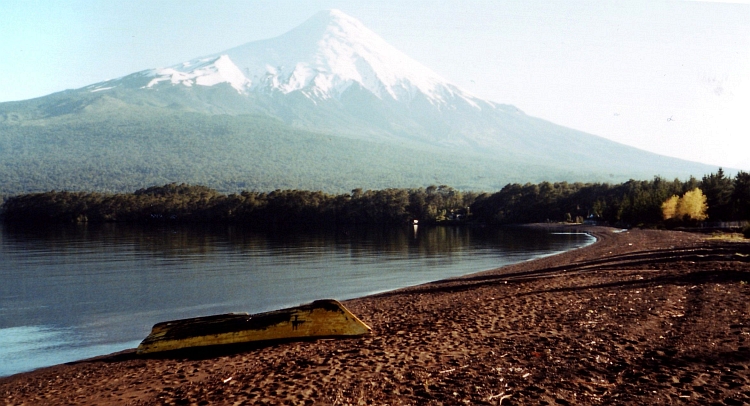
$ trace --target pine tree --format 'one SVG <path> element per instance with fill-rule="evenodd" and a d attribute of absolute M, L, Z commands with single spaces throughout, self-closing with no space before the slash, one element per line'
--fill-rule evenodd
<path fill-rule="evenodd" d="M 732 203 L 731 198 L 733 191 L 733 184 L 731 179 L 725 176 L 724 170 L 720 167 L 716 174 L 711 174 L 703 177 L 700 187 L 707 199 L 707 203 L 709 208 L 707 214 L 711 221 L 726 221 L 731 219 L 732 215 Z"/>

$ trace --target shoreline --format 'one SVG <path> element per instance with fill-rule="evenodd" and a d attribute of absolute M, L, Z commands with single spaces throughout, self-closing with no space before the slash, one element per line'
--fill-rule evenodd
<path fill-rule="evenodd" d="M 750 243 L 708 241 L 700 235 L 674 231 L 632 230 L 616 233 L 609 228 L 565 225 L 558 228 L 589 231 L 598 241 L 581 248 L 496 269 L 345 301 L 345 306 L 374 329 L 371 335 L 357 339 L 306 341 L 245 348 L 232 352 L 140 358 L 131 350 L 0 378 L 0 394 L 5 404 L 243 404 L 261 403 L 276 404 L 454 404 L 466 401 L 476 404 L 655 404 L 719 402 L 741 404 L 750 400 Z"/>
<path fill-rule="evenodd" d="M 47 261 L 38 284 L 27 276 L 37 269 L 20 247 L 12 244 L 1 252 L 10 254 L 5 263 L 11 271 L 8 293 L 22 288 L 17 279 L 41 292 L 58 292 L 53 296 L 25 295 L 23 290 L 16 292 L 22 300 L 10 299 L 6 327 L 15 326 L 0 333 L 8 335 L 0 345 L 0 363 L 0 377 L 114 353 L 136 347 L 156 323 L 167 320 L 233 312 L 257 313 L 309 303 L 319 298 L 353 299 L 482 271 L 510 263 L 558 253 L 592 243 L 595 239 L 587 235 L 553 235 L 547 229 L 482 227 L 419 227 L 419 233 L 411 226 L 296 233 L 289 235 L 257 234 L 227 227 L 200 229 L 152 231 L 141 227 L 122 232 L 113 229 L 84 226 L 58 242 L 56 238 L 68 231 L 68 227 L 54 227 L 49 241 L 67 247 L 73 240 L 89 249 L 74 261 L 95 274 L 103 267 L 113 271 L 91 277 L 75 276 L 79 270 L 57 263 L 58 258 Z M 196 295 L 195 300 L 169 296 L 183 290 L 160 281 L 171 277 L 169 256 L 186 252 L 165 240 L 154 248 L 141 245 L 144 238 L 163 238 L 189 244 L 191 253 L 201 249 L 201 261 L 212 261 L 208 267 L 221 266 L 228 275 L 214 280 L 194 258 L 179 267 L 192 278 L 207 282 L 206 288 L 196 288 L 200 283 L 185 281 L 187 291 Z M 102 262 L 90 253 L 103 251 L 111 234 L 121 242 L 133 242 L 148 255 L 148 271 L 132 269 L 139 263 L 127 255 L 128 245 Z M 73 289 L 59 291 L 43 279 L 61 272 Z M 80 286 L 111 294 L 94 296 L 90 305 L 76 305 L 82 294 Z M 234 256 L 224 262 L 219 253 L 230 255 L 229 246 L 249 249 L 250 261 Z M 152 301 L 154 292 L 164 296 L 163 305 L 143 304 L 143 300 Z M 28 303 L 52 307 L 41 313 L 35 313 Z M 55 317 L 61 304 L 72 313 Z M 7 260 L 16 256 L 21 260 L 18 268 Z M 157 284 L 144 286 L 139 274 Z M 15 241 L 17 233 L 2 233 Z M 246 241 L 262 241 L 262 245 L 248 245 Z M 220 239 L 222 244 L 206 243 L 211 239 Z M 203 289 L 211 289 L 211 294 L 202 294 Z M 294 271 L 301 266 L 306 272 Z"/>

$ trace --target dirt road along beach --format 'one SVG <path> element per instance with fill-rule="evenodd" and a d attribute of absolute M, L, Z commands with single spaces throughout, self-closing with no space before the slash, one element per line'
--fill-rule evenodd
<path fill-rule="evenodd" d="M 637 230 L 618 232 L 610 228 L 588 228 L 600 240 L 589 247 L 461 278 L 437 282 L 346 302 L 346 306 L 373 328 L 373 333 L 365 338 L 286 343 L 219 352 L 180 354 L 157 358 L 140 358 L 130 351 L 26 373 L 0 379 L 0 398 L 5 405 L 60 405 L 69 404 L 114 405 L 229 405 L 256 404 L 387 405 L 638 404 L 750 405 L 750 242 L 707 241 L 702 235 L 671 231 Z"/>

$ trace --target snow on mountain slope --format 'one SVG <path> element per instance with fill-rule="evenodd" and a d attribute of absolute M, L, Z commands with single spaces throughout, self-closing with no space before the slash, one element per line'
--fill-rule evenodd
<path fill-rule="evenodd" d="M 436 73 L 391 46 L 357 20 L 337 10 L 328 10 L 317 14 L 298 27 L 276 38 L 252 42 L 212 55 L 167 68 L 153 70 L 148 73 L 153 78 L 146 87 L 152 87 L 162 83 L 208 86 L 226 82 L 240 93 L 278 91 L 284 94 L 299 92 L 312 99 L 338 98 L 355 83 L 380 99 L 388 99 L 408 103 L 420 92 L 435 106 L 445 105 L 457 97 L 476 108 L 487 102 L 474 97 L 450 84 Z"/>
<path fill-rule="evenodd" d="M 194 84 L 204 86 L 211 86 L 221 83 L 228 83 L 234 88 L 241 92 L 251 83 L 243 74 L 237 66 L 225 55 L 212 58 L 204 58 L 184 63 L 177 67 L 157 69 L 152 72 L 155 78 L 150 81 L 146 87 L 151 87 L 163 81 L 168 81 L 173 84 L 182 84 L 190 87 Z"/>
<path fill-rule="evenodd" d="M 513 106 L 497 104 L 469 95 L 396 49 L 354 19 L 336 10 L 319 13 L 288 33 L 268 40 L 254 42 L 169 67 L 136 72 L 127 76 L 26 101 L 0 103 L 0 126 L 10 148 L 0 148 L 0 171 L 0 179 L 20 191 L 27 183 L 65 190 L 78 179 L 96 179 L 91 187 L 122 188 L 122 176 L 141 185 L 186 181 L 209 185 L 235 185 L 238 179 L 253 179 L 253 186 L 262 189 L 305 185 L 309 188 L 412 185 L 449 184 L 478 190 L 499 187 L 509 181 L 639 179 L 657 174 L 666 178 L 699 176 L 716 168 L 659 156 L 528 116 Z M 314 173 L 323 183 L 305 183 Z M 98 168 L 117 168 L 102 175 Z M 357 176 L 339 176 L 351 172 Z"/>
<path fill-rule="evenodd" d="M 451 84 L 436 73 L 396 49 L 357 20 L 337 10 L 321 11 L 289 32 L 275 38 L 247 43 L 231 49 L 165 68 L 138 72 L 120 79 L 96 84 L 83 89 L 88 92 L 104 92 L 121 86 L 140 94 L 123 92 L 121 96 L 138 105 L 149 105 L 221 114 L 267 114 L 295 127 L 360 139 L 424 144 L 432 147 L 469 149 L 483 153 L 511 153 L 515 157 L 556 157 L 573 144 L 582 149 L 603 143 L 603 139 L 548 125 L 527 116 L 513 106 L 496 104 L 476 97 Z M 143 92 L 161 89 L 170 89 L 163 92 Z M 145 95 L 146 101 L 137 99 Z"/>

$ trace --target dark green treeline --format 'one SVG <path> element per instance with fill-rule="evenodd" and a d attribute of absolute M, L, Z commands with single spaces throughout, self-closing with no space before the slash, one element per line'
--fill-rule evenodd
<path fill-rule="evenodd" d="M 741 171 L 734 177 L 727 177 L 720 168 L 717 173 L 704 176 L 702 180 L 670 181 L 657 177 L 649 181 L 632 180 L 621 184 L 593 183 L 569 183 L 509 184 L 497 193 L 462 192 L 447 186 L 435 186 L 413 189 L 355 190 L 347 194 L 334 195 L 316 191 L 280 190 L 269 192 L 247 192 L 225 195 L 207 187 L 176 184 L 141 189 L 133 193 L 117 194 L 74 192 L 51 192 L 21 195 L 8 198 L 3 205 L 4 221 L 23 222 L 230 222 L 256 226 L 364 224 L 402 224 L 416 219 L 424 223 L 468 221 L 491 224 L 511 224 L 541 222 L 580 221 L 589 218 L 619 226 L 664 225 L 661 206 L 670 196 L 679 195 L 699 187 L 707 197 L 709 221 L 750 220 L 750 174 Z"/>
<path fill-rule="evenodd" d="M 111 194 L 76 192 L 51 192 L 21 195 L 9 198 L 3 205 L 3 218 L 11 222 L 189 222 L 229 222 L 263 226 L 305 225 L 318 226 L 341 224 L 398 224 L 417 219 L 429 222 L 447 219 L 452 208 L 466 208 L 478 197 L 477 193 L 463 193 L 447 186 L 414 189 L 354 190 L 350 194 L 334 195 L 314 191 L 280 190 L 269 192 L 248 192 L 226 195 L 206 187 L 181 184 L 169 184 L 164 186 L 142 189 L 130 194 Z"/>
<path fill-rule="evenodd" d="M 591 218 L 613 225 L 630 226 L 663 225 L 662 204 L 673 195 L 681 196 L 688 191 L 699 187 L 707 197 L 708 221 L 737 221 L 750 220 L 750 174 L 741 171 L 733 178 L 728 178 L 721 168 L 717 173 L 704 176 L 700 181 L 694 178 L 684 181 L 676 180 L 670 181 L 657 177 L 649 181 L 631 180 L 621 184 L 548 183 L 519 185 L 510 183 L 499 192 L 488 196 L 480 196 L 471 206 L 474 217 L 486 222 L 504 224 L 555 221 L 573 221 Z"/>

